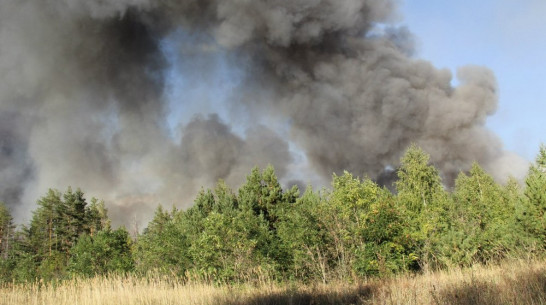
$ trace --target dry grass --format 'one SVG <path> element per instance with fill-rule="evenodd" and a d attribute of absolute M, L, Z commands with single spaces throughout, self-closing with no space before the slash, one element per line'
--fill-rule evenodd
<path fill-rule="evenodd" d="M 462 269 L 419 275 L 403 275 L 385 280 L 372 280 L 356 284 L 340 283 L 325 285 L 282 285 L 263 283 L 257 287 L 249 285 L 219 286 L 204 284 L 184 283 L 165 277 L 155 277 L 146 279 L 133 277 L 106 277 L 82 280 L 66 281 L 59 285 L 43 284 L 10 285 L 0 288 L 0 304 L 66 305 L 125 304 L 212 304 L 216 305 L 299 304 L 499 304 L 546 304 L 546 262 L 527 262 L 519 261 L 491 267 L 476 266 L 470 269 Z"/>
<path fill-rule="evenodd" d="M 400 276 L 385 282 L 374 296 L 375 299 L 369 300 L 363 304 L 546 304 L 546 262 L 530 262 L 518 261 L 496 266 L 478 266 L 468 269 L 457 269 L 417 276 Z"/>

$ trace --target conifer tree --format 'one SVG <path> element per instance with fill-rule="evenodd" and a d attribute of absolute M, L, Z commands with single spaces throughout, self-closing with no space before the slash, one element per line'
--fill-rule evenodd
<path fill-rule="evenodd" d="M 0 259 L 6 260 L 10 251 L 10 246 L 13 242 L 13 237 L 15 233 L 15 226 L 13 222 L 13 219 L 10 212 L 8 208 L 4 203 L 0 202 Z"/>
<path fill-rule="evenodd" d="M 96 198 L 92 198 L 90 203 L 86 210 L 85 217 L 85 226 L 86 224 L 85 232 L 87 232 L 92 236 L 98 232 L 102 230 L 107 230 L 111 228 L 110 220 L 108 217 L 108 211 L 105 205 L 104 201 L 100 200 L 100 201 Z"/>
<path fill-rule="evenodd" d="M 103 223 L 108 223 L 105 206 L 94 199 L 92 207 L 88 207 L 83 192 L 78 188 L 75 192 L 69 187 L 63 195 L 57 190 L 50 189 L 47 194 L 38 200 L 38 207 L 34 212 L 28 229 L 24 230 L 23 247 L 26 252 L 25 256 L 29 257 L 37 266 L 38 276 L 45 278 L 56 278 L 64 276 L 71 249 L 82 235 L 93 234 L 103 229 Z"/>
<path fill-rule="evenodd" d="M 454 221 L 451 234 L 458 237 L 451 241 L 454 245 L 449 254 L 454 262 L 467 266 L 477 262 L 483 263 L 495 259 L 503 258 L 513 246 L 509 245 L 515 241 L 510 232 L 510 220 L 515 210 L 507 201 L 502 188 L 475 162 L 468 174 L 461 173 L 456 180 L 455 195 L 456 212 L 453 216 Z"/>
<path fill-rule="evenodd" d="M 167 274 L 183 275 L 190 268 L 190 260 L 188 250 L 190 246 L 188 233 L 185 226 L 181 226 L 180 222 L 183 221 L 184 213 L 173 208 L 171 212 L 165 211 L 160 204 L 156 210 L 154 217 L 136 243 L 134 250 L 134 258 L 137 270 L 143 273 L 151 271 L 156 271 Z"/>
<path fill-rule="evenodd" d="M 546 249 L 546 146 L 542 145 L 540 148 L 539 153 L 534 164 L 530 167 L 528 175 L 525 181 L 526 187 L 524 191 L 524 197 L 522 203 L 523 207 L 520 213 L 519 218 L 525 230 L 533 236 L 536 240 L 538 248 L 543 250 Z"/>
<path fill-rule="evenodd" d="M 38 207 L 34 212 L 28 230 L 28 237 L 27 235 L 32 252 L 38 256 L 38 260 L 41 260 L 48 256 L 52 256 L 55 251 L 59 250 L 60 240 L 58 235 L 57 222 L 59 221 L 58 208 L 62 203 L 61 194 L 58 190 L 49 189 L 47 194 L 37 201 Z"/>
<path fill-rule="evenodd" d="M 276 269 L 282 269 L 286 265 L 287 253 L 283 252 L 279 237 L 276 233 L 278 217 L 278 209 L 285 204 L 293 204 L 299 192 L 296 187 L 284 194 L 273 168 L 270 164 L 262 173 L 257 167 L 253 168 L 244 185 L 239 188 L 238 197 L 239 210 L 242 217 L 247 219 L 248 229 L 251 234 L 251 238 L 257 242 L 256 247 L 260 257 L 269 264 L 277 263 Z"/>
<path fill-rule="evenodd" d="M 324 283 L 330 279 L 331 262 L 333 258 L 330 246 L 331 240 L 325 226 L 325 218 L 323 212 L 326 212 L 326 203 L 324 199 L 309 186 L 301 197 L 293 204 L 283 206 L 279 211 L 279 215 L 278 234 L 285 252 L 288 256 L 286 263 L 289 267 L 286 271 L 289 277 L 295 278 L 314 279 L 319 279 Z"/>
<path fill-rule="evenodd" d="M 16 263 L 14 255 L 14 248 L 16 247 L 14 238 L 15 234 L 15 226 L 10 212 L 8 208 L 4 203 L 0 202 L 0 283 L 5 282 L 10 282 L 12 276 L 12 272 L 15 267 Z"/>

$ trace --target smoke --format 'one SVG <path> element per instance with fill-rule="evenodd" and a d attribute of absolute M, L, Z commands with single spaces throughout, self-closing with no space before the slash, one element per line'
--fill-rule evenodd
<path fill-rule="evenodd" d="M 33 202 L 50 187 L 62 189 L 69 185 L 81 187 L 90 194 L 105 199 L 118 223 L 131 223 L 133 216 L 147 220 L 156 204 L 188 206 L 197 191 L 222 179 L 233 185 L 240 183 L 253 166 L 274 165 L 283 182 L 302 180 L 319 184 L 330 179 L 331 173 L 346 170 L 386 182 L 407 146 L 414 141 L 430 154 L 433 161 L 449 185 L 459 171 L 468 169 L 475 160 L 500 179 L 525 167 L 520 158 L 504 151 L 498 137 L 484 127 L 485 120 L 497 107 L 497 89 L 494 75 L 486 67 L 462 67 L 457 74 L 459 85 L 453 87 L 451 71 L 437 69 L 427 62 L 413 58 L 413 38 L 407 29 L 388 26 L 398 18 L 394 0 L 294 0 L 290 1 L 190 0 L 82 0 L 12 1 L 0 2 L 0 199 L 15 208 L 16 216 L 24 219 L 34 207 Z M 222 50 L 242 73 L 241 82 L 226 99 L 228 114 L 215 114 L 214 106 L 207 106 L 209 115 L 196 115 L 189 121 L 167 122 L 171 108 L 166 76 L 172 65 L 162 46 L 170 34 L 181 30 L 206 38 L 207 43 L 182 43 L 177 57 L 196 57 L 181 73 L 208 83 L 211 62 L 203 50 Z M 175 101 L 179 109 L 191 103 L 182 97 Z"/>

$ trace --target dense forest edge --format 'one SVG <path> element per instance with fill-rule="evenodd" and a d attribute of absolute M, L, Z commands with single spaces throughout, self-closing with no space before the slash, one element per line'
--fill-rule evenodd
<path fill-rule="evenodd" d="M 402 157 L 393 192 L 367 178 L 360 179 L 347 172 L 333 176 L 331 189 L 313 190 L 310 186 L 301 194 L 297 187 L 283 190 L 271 166 L 262 170 L 254 168 L 236 192 L 220 180 L 214 189 L 203 189 L 197 196 L 192 207 L 186 210 L 168 209 L 158 205 L 153 219 L 143 231 L 133 236 L 123 227 L 112 229 L 104 202 L 94 198 L 87 201 L 81 189 L 50 190 L 38 201 L 29 224 L 15 226 L 7 206 L 0 203 L 0 283 L 24 283 L 119 275 L 138 277 L 160 275 L 183 281 L 203 281 L 209 283 L 261 283 L 265 281 L 317 283 L 356 282 L 364 278 L 388 278 L 394 275 L 495 263 L 510 259 L 544 259 L 546 243 L 546 146 L 542 145 L 522 187 L 514 178 L 501 186 L 476 163 L 468 172 L 461 172 L 452 188 L 445 188 L 437 169 L 429 163 L 429 156 L 417 146 L 411 146 Z"/>

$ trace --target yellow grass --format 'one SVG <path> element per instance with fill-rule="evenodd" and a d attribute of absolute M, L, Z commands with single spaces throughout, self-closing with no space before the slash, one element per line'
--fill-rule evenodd
<path fill-rule="evenodd" d="M 42 283 L 18 285 L 6 285 L 0 289 L 0 304 L 61 305 L 130 304 L 203 304 L 235 305 L 274 304 L 467 304 L 546 304 L 546 261 L 530 262 L 518 261 L 490 267 L 477 266 L 469 269 L 458 269 L 419 275 L 402 275 L 384 280 L 371 280 L 358 283 L 338 283 L 307 285 L 263 283 L 257 287 L 251 285 L 219 286 L 207 284 L 185 283 L 166 277 L 155 277 L 146 279 L 134 277 L 103 277 L 91 279 L 66 281 L 56 285 Z"/>

